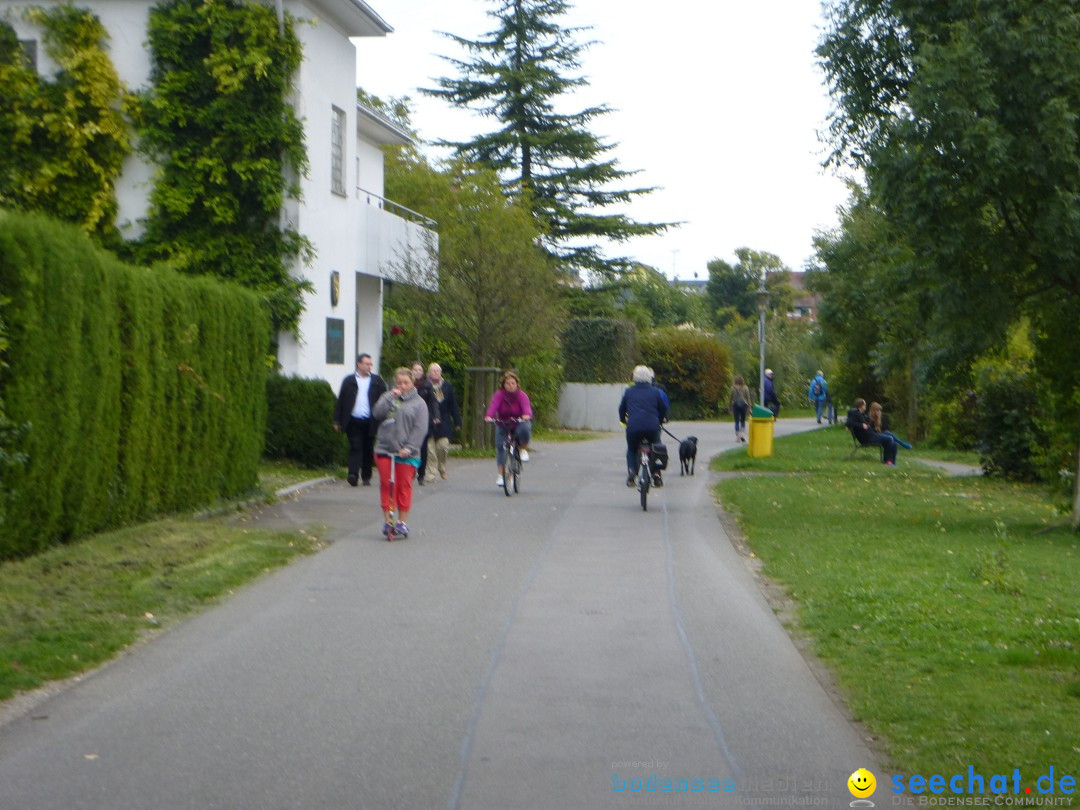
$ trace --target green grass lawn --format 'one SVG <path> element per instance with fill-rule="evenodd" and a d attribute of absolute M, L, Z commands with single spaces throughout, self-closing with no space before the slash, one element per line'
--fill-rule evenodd
<path fill-rule="evenodd" d="M 25 560 L 0 563 L 0 701 L 50 680 L 67 678 L 105 662 L 146 633 L 197 612 L 247 582 L 301 554 L 314 552 L 322 543 L 307 532 L 279 533 L 233 527 L 221 519 L 196 520 L 170 519 L 97 535 L 56 548 Z"/>
<path fill-rule="evenodd" d="M 917 464 L 901 449 L 899 466 L 888 469 L 870 452 L 847 460 L 851 440 L 843 430 L 821 430 L 777 440 L 772 458 L 750 460 L 743 449 L 713 459 L 713 468 L 743 473 L 718 484 L 719 499 L 733 513 L 769 577 L 782 584 L 798 606 L 798 624 L 835 675 L 855 717 L 877 736 L 889 765 L 907 773 L 951 773 L 973 764 L 977 772 L 1040 774 L 1054 766 L 1058 774 L 1080 774 L 1080 536 L 1063 529 L 1043 531 L 1063 521 L 1042 489 L 975 477 L 954 478 Z"/>

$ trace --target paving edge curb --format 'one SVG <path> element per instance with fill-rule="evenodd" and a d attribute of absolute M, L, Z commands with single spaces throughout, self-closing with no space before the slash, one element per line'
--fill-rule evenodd
<path fill-rule="evenodd" d="M 320 477 L 322 478 L 313 479 L 289 486 L 274 492 L 275 496 L 279 498 L 287 497 L 298 493 L 302 491 L 319 485 L 325 483 L 333 482 L 337 480 L 335 477 Z"/>

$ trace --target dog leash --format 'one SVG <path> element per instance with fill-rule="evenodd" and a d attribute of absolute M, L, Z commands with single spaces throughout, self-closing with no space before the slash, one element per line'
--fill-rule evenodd
<path fill-rule="evenodd" d="M 661 425 L 661 429 L 668 435 L 678 443 L 681 444 L 681 440 L 673 434 L 663 425 Z"/>

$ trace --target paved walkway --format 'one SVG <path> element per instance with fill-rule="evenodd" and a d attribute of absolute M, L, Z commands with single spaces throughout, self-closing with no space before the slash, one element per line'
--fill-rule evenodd
<path fill-rule="evenodd" d="M 326 483 L 246 517 L 256 526 L 314 530 L 333 542 L 326 550 L 275 572 L 218 607 L 169 631 L 0 729 L 0 808 L 491 808 L 761 807 L 788 804 L 848 807 L 847 775 L 876 763 L 865 741 L 817 680 L 782 627 L 718 520 L 706 460 L 734 443 L 729 424 L 673 424 L 673 434 L 697 433 L 701 463 L 692 479 L 672 470 L 644 513 L 625 484 L 622 437 L 611 436 L 589 442 L 536 444 L 518 496 L 509 499 L 496 488 L 493 462 L 456 460 L 449 481 L 418 489 L 410 539 L 390 545 L 381 539 L 376 490 Z M 777 434 L 814 427 L 806 420 L 781 420 Z"/>
<path fill-rule="evenodd" d="M 935 460 L 931 460 L 915 456 L 911 460 L 936 468 L 941 469 L 956 477 L 982 475 L 982 467 L 965 464 Z"/>

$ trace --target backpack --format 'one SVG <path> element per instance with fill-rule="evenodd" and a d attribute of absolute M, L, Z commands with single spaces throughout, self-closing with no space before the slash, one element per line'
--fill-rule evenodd
<path fill-rule="evenodd" d="M 745 401 L 742 394 L 741 390 L 737 387 L 733 387 L 733 406 L 740 406 L 745 405 Z"/>
<path fill-rule="evenodd" d="M 823 395 L 824 391 L 821 383 L 819 380 L 815 380 L 814 384 L 813 382 L 812 392 L 815 397 L 819 397 Z"/>

